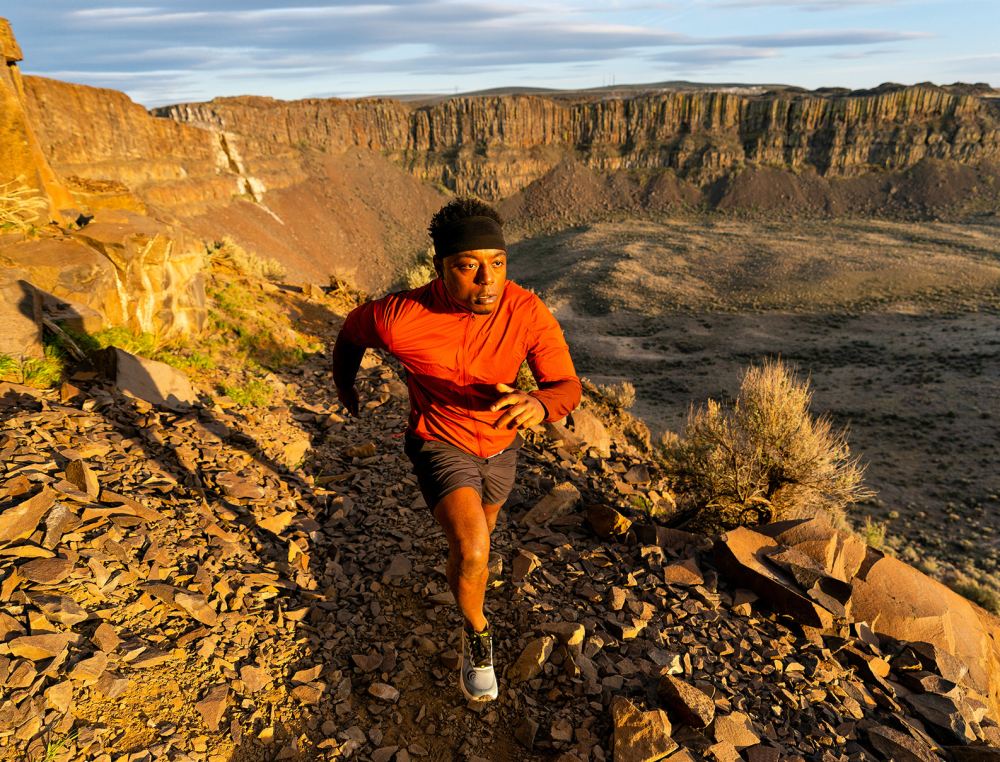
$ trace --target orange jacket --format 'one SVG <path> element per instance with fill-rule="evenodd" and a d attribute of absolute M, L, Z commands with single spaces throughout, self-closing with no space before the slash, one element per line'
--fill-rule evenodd
<path fill-rule="evenodd" d="M 582 392 L 560 326 L 538 296 L 507 280 L 494 311 L 482 316 L 459 306 L 449 295 L 440 277 L 423 287 L 390 295 L 355 308 L 345 321 L 340 335 L 356 346 L 385 349 L 399 359 L 406 368 L 410 402 L 409 430 L 421 439 L 444 441 L 480 457 L 490 457 L 511 445 L 517 430 L 493 428 L 503 411 L 491 412 L 490 407 L 501 395 L 495 388 L 498 383 L 512 385 L 525 358 L 540 388 L 531 394 L 544 404 L 547 422 L 560 419 L 577 406 Z"/>

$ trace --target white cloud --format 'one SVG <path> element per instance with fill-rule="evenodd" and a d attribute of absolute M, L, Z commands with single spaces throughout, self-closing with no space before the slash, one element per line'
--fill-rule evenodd
<path fill-rule="evenodd" d="M 740 8 L 763 7 L 789 7 L 809 11 L 840 11 L 852 7 L 878 7 L 896 5 L 901 0 L 714 0 L 713 5 L 724 7 Z"/>

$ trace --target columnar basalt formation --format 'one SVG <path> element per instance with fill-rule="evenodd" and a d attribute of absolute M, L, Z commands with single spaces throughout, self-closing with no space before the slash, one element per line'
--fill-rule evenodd
<path fill-rule="evenodd" d="M 654 92 L 623 98 L 508 96 L 452 98 L 432 105 L 413 106 L 385 99 L 280 101 L 263 98 L 232 98 L 160 108 L 154 112 L 177 120 L 238 134 L 249 156 L 265 156 L 277 145 L 307 147 L 331 153 L 357 147 L 383 152 L 421 178 L 442 184 L 458 192 L 471 192 L 493 198 L 511 195 L 568 157 L 599 170 L 668 168 L 697 183 L 705 183 L 747 165 L 776 165 L 793 170 L 810 169 L 827 176 L 853 176 L 877 169 L 904 169 L 927 157 L 967 163 L 1000 159 L 1000 120 L 987 101 L 974 95 L 954 94 L 929 85 L 834 97 L 784 92 L 750 95 L 722 92 Z"/>

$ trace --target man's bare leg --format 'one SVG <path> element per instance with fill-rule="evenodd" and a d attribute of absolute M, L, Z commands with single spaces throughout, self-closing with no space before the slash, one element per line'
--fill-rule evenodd
<path fill-rule="evenodd" d="M 476 490 L 469 487 L 461 487 L 449 493 L 435 506 L 434 516 L 444 530 L 449 546 L 447 576 L 450 588 L 467 623 L 479 633 L 488 625 L 483 610 L 488 572 L 488 563 L 490 544 L 490 532 L 496 521 L 496 513 L 492 513 L 492 525 Z"/>
<path fill-rule="evenodd" d="M 498 514 L 502 506 L 501 504 L 483 504 L 482 508 L 486 519 L 489 535 L 491 536 L 495 528 L 497 521 Z"/>

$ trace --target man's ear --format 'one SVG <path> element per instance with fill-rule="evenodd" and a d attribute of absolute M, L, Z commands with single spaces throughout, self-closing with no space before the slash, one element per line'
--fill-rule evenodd
<path fill-rule="evenodd" d="M 434 268 L 436 272 L 439 277 L 443 277 L 443 258 L 439 256 L 435 255 L 432 260 Z"/>

